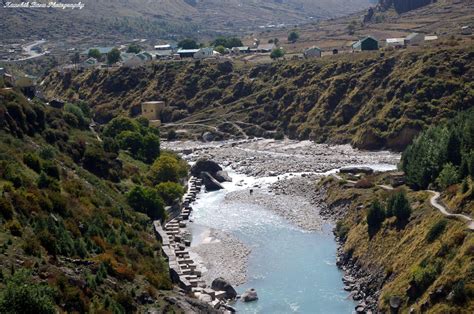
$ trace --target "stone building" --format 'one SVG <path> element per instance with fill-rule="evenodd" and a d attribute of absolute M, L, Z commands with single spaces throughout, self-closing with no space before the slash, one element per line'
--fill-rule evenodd
<path fill-rule="evenodd" d="M 149 120 L 159 120 L 160 118 L 160 114 L 162 110 L 165 106 L 165 102 L 163 101 L 146 101 L 148 102 L 143 102 L 141 106 L 141 115 Z"/>

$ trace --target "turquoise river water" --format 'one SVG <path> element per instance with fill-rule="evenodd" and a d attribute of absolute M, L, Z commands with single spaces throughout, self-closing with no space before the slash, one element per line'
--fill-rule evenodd
<path fill-rule="evenodd" d="M 355 303 L 348 298 L 348 292 L 343 290 L 342 273 L 335 265 L 337 245 L 331 232 L 332 227 L 324 223 L 321 231 L 307 232 L 289 223 L 275 213 L 263 207 L 252 204 L 243 200 L 232 202 L 225 200 L 226 193 L 247 188 L 255 184 L 266 185 L 276 180 L 276 177 L 257 179 L 231 172 L 233 182 L 224 183 L 225 190 L 201 194 L 193 207 L 194 228 L 214 228 L 231 234 L 250 247 L 252 251 L 249 257 L 248 274 L 248 281 L 235 289 L 242 294 L 248 287 L 256 288 L 260 300 L 250 303 L 238 302 L 234 305 L 239 313 L 353 313 Z"/>

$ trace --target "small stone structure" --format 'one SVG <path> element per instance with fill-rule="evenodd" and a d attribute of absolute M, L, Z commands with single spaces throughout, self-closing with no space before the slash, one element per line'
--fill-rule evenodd
<path fill-rule="evenodd" d="M 165 106 L 165 102 L 163 101 L 146 101 L 148 102 L 143 102 L 141 106 L 141 115 L 149 120 L 159 120 L 160 118 L 160 114 L 163 109 Z"/>
<path fill-rule="evenodd" d="M 190 234 L 187 227 L 192 209 L 191 204 L 196 198 L 201 189 L 202 183 L 202 179 L 192 176 L 188 182 L 188 192 L 183 196 L 181 213 L 176 217 L 172 219 L 162 227 L 160 220 L 154 221 L 154 228 L 157 239 L 162 242 L 162 254 L 169 264 L 170 275 L 173 282 L 186 292 L 191 294 L 198 299 L 207 302 L 216 309 L 220 307 L 225 308 L 229 307 L 224 299 L 226 295 L 226 291 L 218 291 L 207 286 L 205 282 L 201 277 L 202 273 L 198 266 L 190 257 L 188 248 L 191 244 Z"/>

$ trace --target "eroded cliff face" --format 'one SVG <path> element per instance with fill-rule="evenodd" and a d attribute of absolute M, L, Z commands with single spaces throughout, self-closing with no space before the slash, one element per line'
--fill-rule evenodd
<path fill-rule="evenodd" d="M 380 0 L 379 2 L 379 6 L 384 10 L 394 7 L 397 12 L 399 13 L 403 13 L 422 7 L 435 2 L 438 0 Z"/>

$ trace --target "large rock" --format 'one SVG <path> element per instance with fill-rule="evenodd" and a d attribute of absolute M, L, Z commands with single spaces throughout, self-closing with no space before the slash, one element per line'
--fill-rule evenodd
<path fill-rule="evenodd" d="M 220 277 L 218 278 L 217 278 L 212 282 L 211 287 L 213 290 L 220 291 L 225 291 L 226 293 L 225 298 L 228 299 L 235 299 L 237 295 L 236 291 L 229 282 L 227 282 L 224 278 Z"/>
<path fill-rule="evenodd" d="M 232 182 L 232 178 L 230 177 L 226 171 L 222 170 L 221 171 L 217 171 L 217 172 L 214 177 L 216 180 L 222 183 L 223 182 Z"/>
<path fill-rule="evenodd" d="M 245 302 L 249 302 L 258 300 L 258 298 L 257 293 L 255 289 L 252 288 L 247 290 L 242 294 L 241 299 Z"/>
<path fill-rule="evenodd" d="M 206 191 L 216 191 L 224 188 L 210 173 L 206 172 L 202 172 L 201 174 L 202 182 L 204 185 L 206 189 Z"/>
<path fill-rule="evenodd" d="M 374 172 L 372 168 L 368 167 L 362 167 L 350 166 L 348 167 L 344 167 L 339 170 L 340 173 L 359 174 L 357 173 L 371 174 Z"/>
<path fill-rule="evenodd" d="M 199 177 L 202 172 L 207 172 L 211 174 L 213 176 L 215 176 L 217 172 L 222 170 L 222 168 L 215 162 L 211 160 L 205 159 L 200 159 L 192 166 L 190 171 L 193 176 Z"/>

